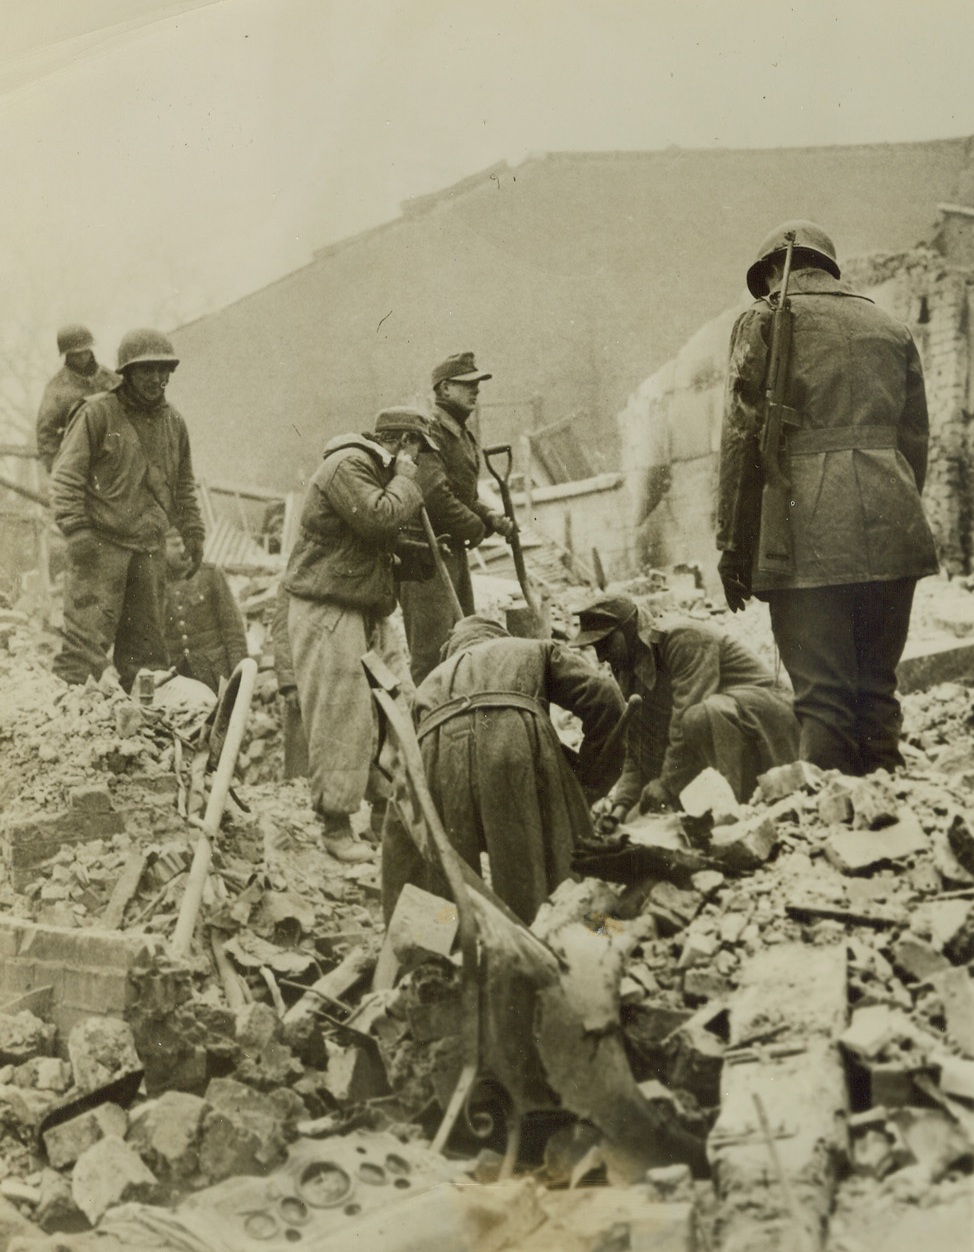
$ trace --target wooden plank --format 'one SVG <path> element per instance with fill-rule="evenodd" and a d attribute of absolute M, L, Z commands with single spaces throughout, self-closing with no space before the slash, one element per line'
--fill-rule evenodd
<path fill-rule="evenodd" d="M 146 855 L 138 850 L 133 850 L 126 859 L 106 907 L 100 919 L 103 929 L 112 930 L 120 928 L 126 907 L 137 892 L 147 861 Z"/>

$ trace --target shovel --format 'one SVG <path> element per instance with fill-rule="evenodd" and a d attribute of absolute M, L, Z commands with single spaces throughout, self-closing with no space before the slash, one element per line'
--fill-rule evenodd
<path fill-rule="evenodd" d="M 512 449 L 510 444 L 500 444 L 483 448 L 483 455 L 487 468 L 498 484 L 505 514 L 513 525 L 513 531 L 509 539 L 518 580 L 526 603 L 539 628 L 539 634 L 546 633 L 541 631 L 543 620 L 540 606 L 529 580 L 520 543 L 519 532 L 509 488 L 509 481 L 512 465 Z M 498 469 L 491 461 L 491 457 L 499 458 L 504 456 L 503 469 Z"/>

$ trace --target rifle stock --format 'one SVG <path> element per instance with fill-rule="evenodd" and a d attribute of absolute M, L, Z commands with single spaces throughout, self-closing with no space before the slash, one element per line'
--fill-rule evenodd
<path fill-rule="evenodd" d="M 790 520 L 790 484 L 782 468 L 783 426 L 798 424 L 785 404 L 791 348 L 792 315 L 787 296 L 795 236 L 789 233 L 780 297 L 773 313 L 766 393 L 765 417 L 760 448 L 763 479 L 758 537 L 757 571 L 763 575 L 788 576 L 794 573 L 793 535 Z"/>

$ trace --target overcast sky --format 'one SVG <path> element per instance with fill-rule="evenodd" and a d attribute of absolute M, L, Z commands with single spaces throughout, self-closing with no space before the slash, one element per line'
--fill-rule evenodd
<path fill-rule="evenodd" d="M 452 0 L 4 0 L 4 38 L 0 64 L 1 280 L 10 306 L 32 306 L 35 319 L 89 318 L 113 348 L 119 331 L 144 321 L 177 321 L 215 307 L 304 263 L 315 248 L 394 216 L 402 199 L 444 187 L 495 162 L 534 151 L 791 146 L 894 142 L 974 135 L 970 56 L 974 43 L 974 3 L 960 0 Z"/>

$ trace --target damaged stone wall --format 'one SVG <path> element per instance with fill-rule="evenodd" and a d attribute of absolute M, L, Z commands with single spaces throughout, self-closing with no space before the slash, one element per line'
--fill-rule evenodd
<path fill-rule="evenodd" d="M 669 363 L 639 386 L 618 418 L 626 468 L 627 533 L 631 568 L 698 562 L 708 587 L 717 587 L 714 501 L 729 338 L 734 321 L 745 306 L 740 305 L 704 326 Z M 971 498 L 974 475 L 974 384 L 971 335 L 974 270 L 960 267 L 926 246 L 906 253 L 872 255 L 843 265 L 843 276 L 912 328 L 924 366 L 931 431 L 929 467 L 923 500 L 936 538 L 944 572 L 954 575 L 971 573 L 974 556 L 974 521 Z"/>

